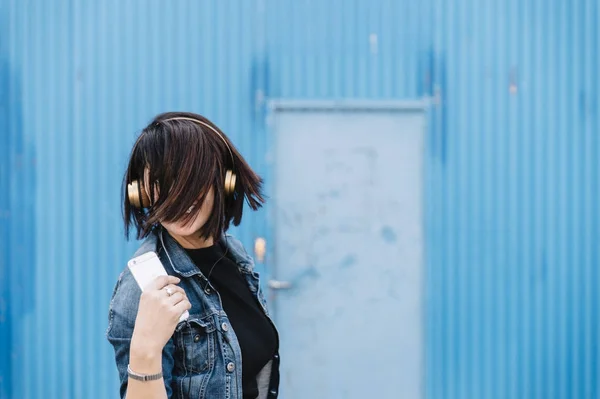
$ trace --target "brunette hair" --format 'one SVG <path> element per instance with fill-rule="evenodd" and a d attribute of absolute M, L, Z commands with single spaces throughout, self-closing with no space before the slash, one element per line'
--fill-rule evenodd
<path fill-rule="evenodd" d="M 217 238 L 229 228 L 231 221 L 236 226 L 240 224 L 242 217 L 244 198 L 252 210 L 257 210 L 265 201 L 262 191 L 262 179 L 255 173 L 223 132 L 214 124 L 206 118 L 198 114 L 182 112 L 170 112 L 158 115 L 141 133 L 133 147 L 123 181 L 122 190 L 125 234 L 128 239 L 132 224 L 137 230 L 137 239 L 145 238 L 161 221 L 171 222 L 176 221 L 191 222 L 196 214 L 186 212 L 197 199 L 200 208 L 211 188 L 214 192 L 214 203 L 211 215 L 199 233 L 204 238 Z M 150 196 L 150 208 L 143 209 L 132 206 L 127 195 L 127 185 L 137 179 Z M 232 170 L 237 176 L 234 193 L 225 195 L 225 175 L 227 170 Z M 219 132 L 221 136 L 201 123 L 208 124 Z M 188 118 L 200 121 L 200 123 L 187 119 L 171 119 L 173 118 Z"/>

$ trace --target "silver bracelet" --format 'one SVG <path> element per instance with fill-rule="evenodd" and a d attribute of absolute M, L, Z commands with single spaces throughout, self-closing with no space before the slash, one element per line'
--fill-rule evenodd
<path fill-rule="evenodd" d="M 128 376 L 133 379 L 138 381 L 142 381 L 142 382 L 158 380 L 162 378 L 163 377 L 163 373 L 161 372 L 156 374 L 148 375 L 140 374 L 133 372 L 128 364 L 127 368 Z"/>

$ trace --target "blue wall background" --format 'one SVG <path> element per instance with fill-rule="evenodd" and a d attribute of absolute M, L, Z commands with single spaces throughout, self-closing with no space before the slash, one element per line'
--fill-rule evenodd
<path fill-rule="evenodd" d="M 201 112 L 223 127 L 258 172 L 267 175 L 266 106 L 268 99 L 424 99 L 430 103 L 427 154 L 427 347 L 426 389 L 428 398 L 598 398 L 599 322 L 598 263 L 599 211 L 598 65 L 600 7 L 594 0 L 550 1 L 433 0 L 193 1 L 0 0 L 0 398 L 115 397 L 117 384 L 111 349 L 104 337 L 108 303 L 116 277 L 137 244 L 123 240 L 120 216 L 120 184 L 128 152 L 138 131 L 156 114 L 170 109 Z M 256 236 L 269 234 L 264 211 L 248 217 L 237 233 L 248 246 Z"/>

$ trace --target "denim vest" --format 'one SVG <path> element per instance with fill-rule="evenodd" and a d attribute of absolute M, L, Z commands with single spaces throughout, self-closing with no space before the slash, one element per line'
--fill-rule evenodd
<path fill-rule="evenodd" d="M 222 305 L 218 294 L 182 248 L 163 229 L 158 229 L 147 237 L 134 256 L 153 251 L 157 253 L 168 274 L 182 278 L 180 286 L 184 289 L 192 305 L 189 320 L 178 324 L 174 334 L 163 349 L 162 358 L 163 376 L 168 397 L 180 398 L 243 399 L 242 388 L 242 358 L 238 341 Z M 109 311 L 109 323 L 106 335 L 109 341 L 113 345 L 121 384 L 120 393 L 123 399 L 126 393 L 128 377 L 129 349 L 140 298 L 141 291 L 127 266 L 120 276 L 113 293 Z M 236 263 L 251 292 L 257 299 L 269 319 L 266 303 L 259 284 L 259 275 L 253 270 L 254 263 L 239 241 L 230 235 L 222 237 L 228 248 L 228 253 Z M 276 398 L 278 394 L 279 376 L 279 357 L 277 353 L 257 377 L 260 391 L 259 398 Z"/>

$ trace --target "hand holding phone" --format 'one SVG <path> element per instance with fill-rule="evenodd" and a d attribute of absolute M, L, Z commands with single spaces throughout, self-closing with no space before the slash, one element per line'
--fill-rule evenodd
<path fill-rule="evenodd" d="M 159 276 L 167 275 L 166 271 L 159 258 L 155 252 L 150 251 L 132 259 L 128 262 L 128 266 L 135 280 L 142 291 Z M 179 319 L 179 322 L 183 322 L 189 318 L 189 312 L 186 310 Z"/>

